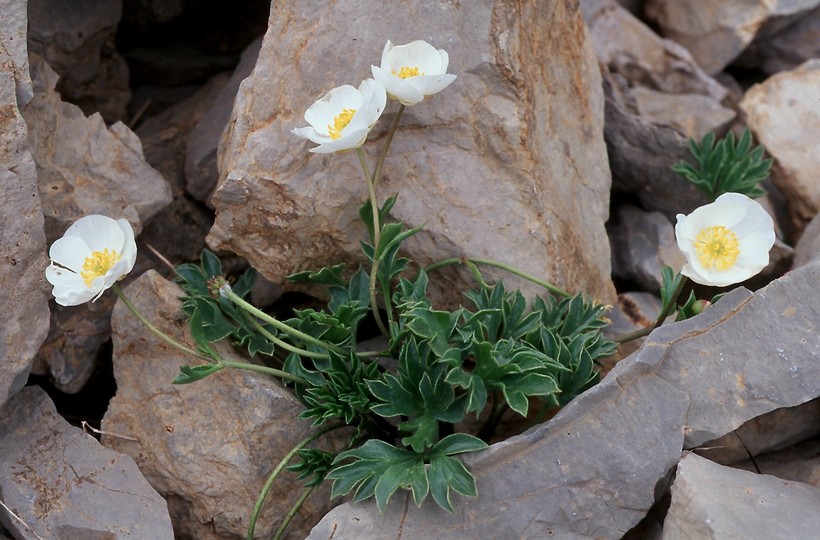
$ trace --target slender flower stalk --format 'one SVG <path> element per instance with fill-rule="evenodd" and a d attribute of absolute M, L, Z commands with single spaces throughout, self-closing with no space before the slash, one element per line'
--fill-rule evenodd
<path fill-rule="evenodd" d="M 310 383 L 306 380 L 287 372 L 266 366 L 244 362 L 238 362 L 221 360 L 218 365 L 222 366 L 247 371 L 262 373 L 275 377 L 288 380 L 298 384 L 307 385 Z"/>
<path fill-rule="evenodd" d="M 166 334 L 149 322 L 136 307 L 130 301 L 117 283 L 111 287 L 114 292 L 123 303 L 144 326 L 161 340 L 165 343 L 181 351 L 199 358 L 211 361 L 215 359 L 219 361 L 219 358 L 213 358 L 188 347 L 180 343 L 170 336 Z"/>
<path fill-rule="evenodd" d="M 277 346 L 289 352 L 302 356 L 315 359 L 329 359 L 329 354 L 310 351 L 296 347 L 280 339 L 261 325 L 255 317 L 248 317 L 250 324 L 261 334 Z"/>
<path fill-rule="evenodd" d="M 384 147 L 382 149 L 377 161 L 373 176 L 373 182 L 374 190 L 377 189 L 381 174 L 383 164 L 390 146 L 406 107 L 404 104 L 400 104 L 395 117 L 388 131 Z"/>
<path fill-rule="evenodd" d="M 292 506 L 273 536 L 272 540 L 281 540 L 288 526 L 309 496 L 312 494 L 316 487 L 317 486 L 311 486 L 313 487 L 306 488 L 297 500 Z"/>
<path fill-rule="evenodd" d="M 254 534 L 255 526 L 263 504 L 273 484 L 279 475 L 285 468 L 291 459 L 303 448 L 326 433 L 346 426 L 342 425 L 334 425 L 318 430 L 298 443 L 283 457 L 279 463 L 273 470 L 266 481 L 255 503 L 249 522 L 247 534 L 247 540 L 254 540 Z"/>
<path fill-rule="evenodd" d="M 522 271 L 505 263 L 489 259 L 468 257 L 470 258 L 453 257 L 441 260 L 431 264 L 424 268 L 426 272 L 448 265 L 457 264 L 467 264 L 467 262 L 478 265 L 482 265 L 494 267 L 502 269 L 513 274 L 538 285 L 560 296 L 567 298 L 572 297 L 571 293 L 552 284 Z"/>
<path fill-rule="evenodd" d="M 249 313 L 270 324 L 279 330 L 290 335 L 295 338 L 301 340 L 306 343 L 312 344 L 341 354 L 346 354 L 342 348 L 330 343 L 320 340 L 291 327 L 269 315 L 246 301 L 234 293 L 229 286 L 225 286 L 220 289 L 221 294 Z"/>
<path fill-rule="evenodd" d="M 666 305 L 652 325 L 618 337 L 613 340 L 617 343 L 625 343 L 648 335 L 662 324 L 677 307 L 677 301 L 687 280 L 686 276 L 681 276 L 680 280 L 667 305 Z"/>
<path fill-rule="evenodd" d="M 369 294 L 372 313 L 377 326 L 383 335 L 389 336 L 389 334 L 379 312 L 376 294 L 377 273 L 380 261 L 376 256 L 376 251 L 380 243 L 381 227 L 379 216 L 379 207 L 373 178 L 370 173 L 365 159 L 364 152 L 358 147 L 357 152 L 366 181 L 372 213 L 373 229 L 373 241 L 374 255 L 371 268 L 369 280 Z M 389 303 L 389 298 L 385 300 Z"/>

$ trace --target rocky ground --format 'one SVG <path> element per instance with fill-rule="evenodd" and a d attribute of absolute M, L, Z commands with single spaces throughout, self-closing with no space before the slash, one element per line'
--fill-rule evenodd
<path fill-rule="evenodd" d="M 356 216 L 367 194 L 354 157 L 309 155 L 305 142 L 290 133 L 312 101 L 337 84 L 357 84 L 377 64 L 384 44 L 424 39 L 448 51 L 456 82 L 448 90 L 405 113 L 385 168 L 383 193 L 400 193 L 393 217 L 424 229 L 406 247 L 422 264 L 454 255 L 493 258 L 613 305 L 613 336 L 647 326 L 658 314 L 660 268 L 683 264 L 674 237 L 674 219 L 707 201 L 669 167 L 687 155 L 687 138 L 749 129 L 775 163 L 762 203 L 774 217 L 778 236 L 769 267 L 695 318 L 661 326 L 640 345 L 624 346 L 610 374 L 548 422 L 465 459 L 478 480 L 478 499 L 457 498 L 455 516 L 397 495 L 382 516 L 372 504 L 329 503 L 327 491 L 312 496 L 293 524 L 289 538 L 815 538 L 820 500 L 820 178 L 820 0 L 724 2 L 705 0 L 607 0 L 447 3 L 388 1 L 373 11 L 352 0 L 325 2 L 110 1 L 0 0 L 0 250 L 0 302 L 6 311 L 0 348 L 0 538 L 244 538 L 251 507 L 271 468 L 308 430 L 297 400 L 273 380 L 253 373 L 222 372 L 195 386 L 170 385 L 184 358 L 148 334 L 111 292 L 96 302 L 66 309 L 53 303 L 44 277 L 48 248 L 76 218 L 92 213 L 127 219 L 138 234 L 139 257 L 124 289 L 158 327 L 188 343 L 177 285 L 152 248 L 174 263 L 196 260 L 205 244 L 222 253 L 234 271 L 250 264 L 265 277 L 253 292 L 257 305 L 284 310 L 294 300 L 282 282 L 289 273 L 339 262 L 356 262 L 364 230 Z M 255 531 L 269 538 L 299 492 L 292 477 L 273 493 Z M 457 303 L 471 276 L 453 270 L 435 293 L 441 303 Z M 381 141 L 396 110 L 390 106 L 370 137 Z M 507 280 L 531 295 L 531 284 Z M 717 291 L 698 287 L 703 298 Z"/>

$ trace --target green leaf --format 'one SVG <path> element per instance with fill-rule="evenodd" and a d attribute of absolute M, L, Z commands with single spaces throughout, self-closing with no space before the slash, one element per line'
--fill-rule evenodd
<path fill-rule="evenodd" d="M 297 272 L 286 277 L 289 281 L 297 283 L 304 283 L 321 284 L 340 287 L 346 287 L 346 281 L 341 277 L 346 264 L 342 263 L 329 267 L 325 267 L 317 271 L 309 271 Z"/>
<path fill-rule="evenodd" d="M 209 278 L 222 275 L 222 267 L 220 259 L 212 252 L 204 248 L 201 255 L 201 266 L 205 273 L 208 279 Z"/>
<path fill-rule="evenodd" d="M 454 455 L 462 453 L 478 451 L 488 447 L 487 443 L 478 438 L 468 434 L 462 433 L 455 433 L 441 439 L 430 451 L 430 455 L 437 456 Z"/>
<path fill-rule="evenodd" d="M 210 365 L 189 366 L 185 365 L 180 367 L 180 372 L 173 381 L 173 384 L 189 384 L 195 382 L 215 373 L 224 367 L 220 364 L 208 364 Z"/>

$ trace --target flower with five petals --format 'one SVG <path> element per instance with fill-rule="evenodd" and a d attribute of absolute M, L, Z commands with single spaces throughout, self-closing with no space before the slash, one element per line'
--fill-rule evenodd
<path fill-rule="evenodd" d="M 399 100 L 403 105 L 412 106 L 422 101 L 425 97 L 439 92 L 448 86 L 456 79 L 455 75 L 446 73 L 449 62 L 448 53 L 442 49 L 436 49 L 426 41 L 418 40 L 405 45 L 394 46 L 389 40 L 384 48 L 380 67 L 371 66 L 373 77 L 385 87 L 389 95 Z"/>
<path fill-rule="evenodd" d="M 64 306 L 78 305 L 98 298 L 118 280 L 123 278 L 134 267 L 137 251 L 133 229 L 126 219 L 115 220 L 101 215 L 90 215 L 79 219 L 68 228 L 63 237 L 53 243 L 49 252 L 51 263 L 46 269 L 46 278 L 53 287 L 53 294 L 57 303 Z"/>
<path fill-rule="evenodd" d="M 380 117 L 385 108 L 387 97 L 384 87 L 373 79 L 365 79 L 357 89 L 349 85 L 340 86 L 333 89 L 306 110 L 304 117 L 310 126 L 292 129 L 292 133 L 320 145 L 309 150 L 314 153 L 332 153 L 361 147 L 365 141 L 369 131 Z"/>
<path fill-rule="evenodd" d="M 725 193 L 712 203 L 698 208 L 687 216 L 678 213 L 675 231 L 678 245 L 687 260 L 680 272 L 699 284 L 714 286 L 727 286 L 744 281 L 760 272 L 769 263 L 769 252 L 775 240 L 773 220 L 760 204 L 745 195 L 737 193 Z"/>

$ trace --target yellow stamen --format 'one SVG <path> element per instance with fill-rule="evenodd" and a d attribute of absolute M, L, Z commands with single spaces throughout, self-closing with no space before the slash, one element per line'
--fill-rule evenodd
<path fill-rule="evenodd" d="M 421 72 L 418 67 L 411 67 L 403 66 L 398 70 L 394 70 L 390 73 L 397 76 L 402 79 L 405 79 L 418 76 L 425 74 Z"/>
<path fill-rule="evenodd" d="M 723 226 L 713 226 L 702 229 L 693 244 L 696 249 L 701 263 L 706 269 L 716 269 L 720 271 L 724 271 L 732 267 L 736 261 L 740 253 L 739 248 L 739 243 L 734 232 Z"/>
<path fill-rule="evenodd" d="M 332 125 L 328 125 L 328 133 L 332 140 L 335 140 L 341 137 L 341 132 L 350 122 L 356 111 L 356 109 L 351 109 L 343 109 L 339 114 L 334 117 Z"/>
<path fill-rule="evenodd" d="M 80 274 L 86 285 L 90 287 L 95 278 L 105 275 L 121 258 L 121 255 L 107 248 L 102 251 L 94 251 L 90 256 L 85 259 L 83 266 L 83 270 Z"/>

